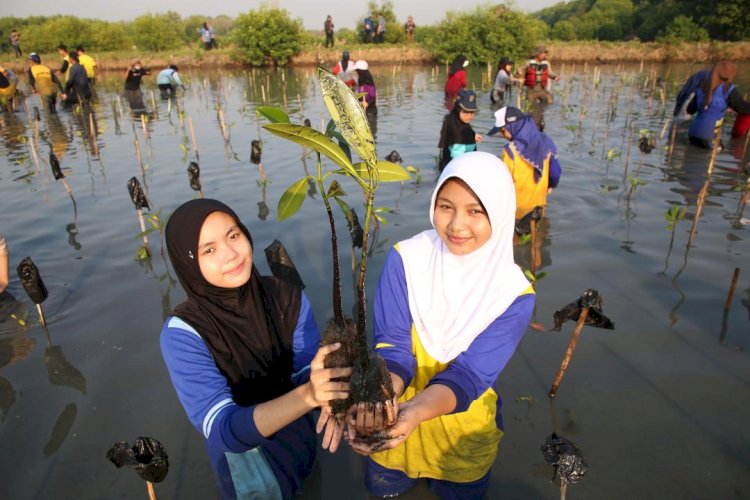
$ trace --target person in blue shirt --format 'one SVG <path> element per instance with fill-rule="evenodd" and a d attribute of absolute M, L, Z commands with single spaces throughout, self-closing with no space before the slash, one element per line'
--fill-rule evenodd
<path fill-rule="evenodd" d="M 300 492 L 316 458 L 317 438 L 310 410 L 323 406 L 319 427 L 325 427 L 324 446 L 334 451 L 340 440 L 341 426 L 326 413 L 330 400 L 348 398 L 349 383 L 330 379 L 350 376 L 351 368 L 324 368 L 324 356 L 341 346 L 334 344 L 318 348 L 320 336 L 308 300 L 299 288 L 272 277 L 261 276 L 253 263 L 251 234 L 231 209 L 217 200 L 194 199 L 176 209 L 165 228 L 169 257 L 188 298 L 165 321 L 160 337 L 161 349 L 172 383 L 190 421 L 205 438 L 210 462 L 223 498 L 242 498 L 287 499 Z"/>
<path fill-rule="evenodd" d="M 160 90 L 161 98 L 164 99 L 172 98 L 176 97 L 177 88 L 180 87 L 184 92 L 185 88 L 178 72 L 178 67 L 175 65 L 170 65 L 169 67 L 162 70 L 157 76 L 156 82 Z"/>
<path fill-rule="evenodd" d="M 678 116 L 684 111 L 695 116 L 689 127 L 688 134 L 689 141 L 694 145 L 708 149 L 712 149 L 716 129 L 720 128 L 728 107 L 741 114 L 750 113 L 750 103 L 743 99 L 741 92 L 733 82 L 737 72 L 737 68 L 735 64 L 729 61 L 720 61 L 710 70 L 701 71 L 692 75 L 683 86 L 676 99 L 674 115 Z"/>
<path fill-rule="evenodd" d="M 364 43 L 372 43 L 373 41 L 374 22 L 371 16 L 368 14 L 364 20 Z"/>
<path fill-rule="evenodd" d="M 364 481 L 370 493 L 381 498 L 405 494 L 420 478 L 427 478 L 431 488 L 442 498 L 480 499 L 487 493 L 491 466 L 495 461 L 503 432 L 500 398 L 494 389 L 496 380 L 521 341 L 533 312 L 535 299 L 534 290 L 513 258 L 515 198 L 513 180 L 499 158 L 487 152 L 468 152 L 451 161 L 440 176 L 432 196 L 429 213 L 433 228 L 396 244 L 388 254 L 376 288 L 374 304 L 374 341 L 377 352 L 385 359 L 398 400 L 396 425 L 384 429 L 377 412 L 360 403 L 349 417 L 348 443 L 357 452 L 368 456 Z M 374 443 L 360 438 L 378 430 L 385 439 Z"/>

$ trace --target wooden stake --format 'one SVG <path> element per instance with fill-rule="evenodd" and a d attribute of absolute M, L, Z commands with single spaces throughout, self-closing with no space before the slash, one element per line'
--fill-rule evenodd
<path fill-rule="evenodd" d="M 44 327 L 46 327 L 46 321 L 43 312 L 41 304 L 36 304 L 36 306 L 39 318 L 40 324 Z"/>
<path fill-rule="evenodd" d="M 669 147 L 668 150 L 667 166 L 671 165 L 671 161 L 673 153 L 677 129 L 677 122 L 673 120 L 672 123 L 672 128 Z"/>
<path fill-rule="evenodd" d="M 549 398 L 554 398 L 570 361 L 574 350 L 577 344 L 578 339 L 583 328 L 589 311 L 589 307 L 584 307 L 581 311 L 574 330 L 569 341 L 566 352 L 549 393 Z"/>
<path fill-rule="evenodd" d="M 94 155 L 98 157 L 99 155 L 98 145 L 96 139 L 95 128 L 95 124 L 93 116 L 93 113 L 89 114 L 90 134 L 90 138 Z"/>
<path fill-rule="evenodd" d="M 149 498 L 149 500 L 155 500 L 157 499 L 154 488 L 153 483 L 149 481 L 146 481 Z"/>
<path fill-rule="evenodd" d="M 141 230 L 141 233 L 143 233 L 143 237 L 144 245 L 148 250 L 149 243 L 148 242 L 147 234 L 145 234 L 146 230 L 144 218 L 142 209 L 140 207 L 137 211 L 138 218 Z"/>
<path fill-rule="evenodd" d="M 710 181 L 719 147 L 721 136 L 721 127 L 716 129 L 711 156 L 704 183 L 698 197 L 696 212 L 687 245 L 688 249 L 692 244 L 693 239 L 696 233 L 698 223 L 703 207 L 710 183 Z"/>
<path fill-rule="evenodd" d="M 736 267 L 734 270 L 733 276 L 731 284 L 726 301 L 725 300 L 724 310 L 729 311 L 733 297 L 736 287 L 740 272 L 740 268 Z"/>
<path fill-rule="evenodd" d="M 192 121 L 192 117 L 188 116 L 188 123 L 190 131 L 193 148 L 197 157 L 199 157 L 199 153 Z"/>

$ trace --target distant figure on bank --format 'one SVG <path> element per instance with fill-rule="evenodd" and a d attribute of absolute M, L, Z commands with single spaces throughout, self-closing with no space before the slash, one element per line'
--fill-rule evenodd
<path fill-rule="evenodd" d="M 331 15 L 328 15 L 326 19 L 324 24 L 324 28 L 326 39 L 325 44 L 326 48 L 334 46 L 334 24 Z"/>
<path fill-rule="evenodd" d="M 13 30 L 9 36 L 9 42 L 14 51 L 15 57 L 18 58 L 22 57 L 22 52 L 20 46 L 20 34 L 17 30 Z"/>
<path fill-rule="evenodd" d="M 175 98 L 177 94 L 177 88 L 180 87 L 184 92 L 185 88 L 178 72 L 178 67 L 175 65 L 170 65 L 169 67 L 162 70 L 157 76 L 156 82 L 160 90 L 161 97 L 162 99 Z"/>
<path fill-rule="evenodd" d="M 347 84 L 351 88 L 356 87 L 357 82 L 356 78 L 357 78 L 355 63 L 350 60 L 350 53 L 347 51 L 343 51 L 342 58 L 333 69 L 332 73 Z"/>
<path fill-rule="evenodd" d="M 440 173 L 450 161 L 468 152 L 475 151 L 477 144 L 482 142 L 482 136 L 475 133 L 470 124 L 479 108 L 477 103 L 476 94 L 469 90 L 461 90 L 452 110 L 444 118 L 439 140 L 440 156 L 438 166 Z"/>
<path fill-rule="evenodd" d="M 466 88 L 467 84 L 467 77 L 465 68 L 468 66 L 469 62 L 463 54 L 456 56 L 449 69 L 448 76 L 445 85 L 445 95 L 446 99 L 451 100 L 455 99 L 458 95 L 459 91 Z"/>
<path fill-rule="evenodd" d="M 77 103 L 84 104 L 88 103 L 91 97 L 91 86 L 88 79 L 85 68 L 80 64 L 77 52 L 71 51 L 69 54 L 70 66 L 68 70 L 68 78 L 65 84 L 64 91 L 60 96 L 64 106 L 69 107 Z"/>
<path fill-rule="evenodd" d="M 362 93 L 366 94 L 362 99 L 362 104 L 367 114 L 372 116 L 377 115 L 377 95 L 374 80 L 370 72 L 368 63 L 364 60 L 358 60 L 354 65 L 357 75 L 357 94 Z"/>
<path fill-rule="evenodd" d="M 0 294 L 4 293 L 9 283 L 9 257 L 7 245 L 5 240 L 0 234 Z"/>
<path fill-rule="evenodd" d="M 212 29 L 210 29 L 208 23 L 204 22 L 202 26 L 197 29 L 198 33 L 199 33 L 200 39 L 204 46 L 204 50 L 211 50 L 214 44 L 213 39 Z"/>
<path fill-rule="evenodd" d="M 17 86 L 14 75 L 10 69 L 0 66 L 0 103 L 4 109 L 10 113 L 14 112 L 14 98 L 16 94 Z"/>
<path fill-rule="evenodd" d="M 79 63 L 83 66 L 85 70 L 91 86 L 94 87 L 97 73 L 97 68 L 96 61 L 90 56 L 86 52 L 83 46 L 79 45 L 76 49 L 78 55 Z"/>
<path fill-rule="evenodd" d="M 29 57 L 31 65 L 28 71 L 28 81 L 34 93 L 39 93 L 45 110 L 52 114 L 56 114 L 56 106 L 58 89 L 62 93 L 63 89 L 61 82 L 48 66 L 42 65 L 40 56 L 32 51 Z"/>
<path fill-rule="evenodd" d="M 682 110 L 686 110 L 688 114 L 695 115 L 693 120 L 688 130 L 688 138 L 692 144 L 708 149 L 712 149 L 716 129 L 722 125 L 727 108 L 731 108 L 739 114 L 750 114 L 750 103 L 744 100 L 738 88 L 733 82 L 737 72 L 737 66 L 729 61 L 720 61 L 710 70 L 703 70 L 692 75 L 683 86 L 677 96 L 674 111 L 675 116 L 679 115 Z"/>
<path fill-rule="evenodd" d="M 490 94 L 490 99 L 493 104 L 501 103 L 510 98 L 511 88 L 513 84 L 521 84 L 523 81 L 512 76 L 512 67 L 513 61 L 507 57 L 502 57 L 499 62 L 498 68 L 492 90 Z"/>
<path fill-rule="evenodd" d="M 561 167 L 559 163 L 556 148 L 550 137 L 539 131 L 532 117 L 513 107 L 507 106 L 495 111 L 495 125 L 486 135 L 493 135 L 499 132 L 511 142 L 503 149 L 502 160 L 510 172 L 514 182 L 516 197 L 516 206 L 515 219 L 519 220 L 537 207 L 545 208 L 547 195 L 558 185 L 561 174 Z"/>
<path fill-rule="evenodd" d="M 373 41 L 374 21 L 369 13 L 364 20 L 364 43 L 372 43 Z"/>
<path fill-rule="evenodd" d="M 415 30 L 416 26 L 414 21 L 413 16 L 409 15 L 405 24 L 406 39 L 407 43 L 414 43 Z"/>
<path fill-rule="evenodd" d="M 550 79 L 557 81 L 559 77 L 552 73 L 551 66 L 547 58 L 547 49 L 543 46 L 538 46 L 535 51 L 535 56 L 528 61 L 523 69 L 524 81 L 527 90 L 526 97 L 529 102 L 534 103 L 539 102 L 549 104 L 553 102 L 553 95 L 548 91 Z"/>
<path fill-rule="evenodd" d="M 386 30 L 386 22 L 383 14 L 381 12 L 378 16 L 375 38 L 375 42 L 380 44 L 384 43 L 384 39 Z"/>

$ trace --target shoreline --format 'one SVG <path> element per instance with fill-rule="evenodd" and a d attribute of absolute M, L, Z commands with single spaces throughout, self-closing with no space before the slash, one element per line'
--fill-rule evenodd
<path fill-rule="evenodd" d="M 565 63 L 613 64 L 622 63 L 673 63 L 677 62 L 696 63 L 709 63 L 725 59 L 740 61 L 750 60 L 750 42 L 709 42 L 666 45 L 654 42 L 558 42 L 547 44 L 551 60 L 556 64 Z M 371 64 L 398 64 L 431 65 L 441 64 L 435 61 L 430 51 L 417 45 L 380 46 L 362 45 L 348 46 L 341 44 L 333 48 L 318 47 L 302 51 L 291 58 L 288 67 L 313 66 L 320 63 L 326 66 L 334 66 L 343 50 L 349 50 L 352 60 L 365 59 Z M 174 64 L 186 68 L 234 68 L 250 67 L 231 59 L 231 49 L 206 52 L 185 48 L 178 51 L 140 54 L 107 53 L 103 54 L 91 54 L 97 61 L 98 68 L 103 71 L 123 71 L 128 68 L 132 59 L 138 55 L 145 66 L 156 68 Z M 0 61 L 0 63 L 18 73 L 27 67 L 26 59 Z M 59 66 L 60 57 L 56 54 L 42 54 L 42 61 L 54 69 Z"/>

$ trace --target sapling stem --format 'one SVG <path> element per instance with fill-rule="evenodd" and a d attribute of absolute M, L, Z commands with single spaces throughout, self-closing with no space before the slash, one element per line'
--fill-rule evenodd
<path fill-rule="evenodd" d="M 582 308 L 574 330 L 570 338 L 565 355 L 559 368 L 549 393 L 549 398 L 554 398 L 571 359 L 587 317 L 588 317 L 589 308 L 587 307 Z"/>

